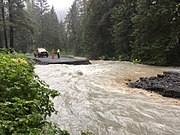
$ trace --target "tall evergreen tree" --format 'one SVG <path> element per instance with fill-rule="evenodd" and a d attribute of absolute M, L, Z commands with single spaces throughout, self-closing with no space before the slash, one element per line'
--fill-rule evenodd
<path fill-rule="evenodd" d="M 180 29 L 178 23 L 179 23 L 178 18 L 176 11 L 177 6 L 179 1 L 175 0 L 144 0 L 140 0 L 138 1 L 137 2 L 137 13 L 135 17 L 133 18 L 135 30 L 133 35 L 135 39 L 135 41 L 133 45 L 133 57 L 140 59 L 143 63 L 164 65 L 173 62 L 171 61 L 173 58 L 174 63 L 178 62 L 180 60 L 179 57 L 179 51 L 180 53 L 179 44 L 179 37 L 178 33 Z"/>
<path fill-rule="evenodd" d="M 2 26 L 1 24 L 2 28 L 2 31 L 0 31 L 0 32 L 5 31 L 4 32 L 4 35 L 2 33 L 0 34 L 4 36 L 2 36 L 1 37 L 1 45 L 2 43 L 1 47 L 3 47 L 3 41 L 2 37 L 4 37 L 5 47 L 8 48 L 7 34 L 7 28 L 5 20 L 5 12 L 4 8 L 5 4 L 4 6 L 4 2 L 5 1 L 1 0 L 1 6 L 2 20 Z"/>
<path fill-rule="evenodd" d="M 66 40 L 65 36 L 66 38 L 65 27 L 65 23 L 61 20 L 59 23 L 59 33 L 60 47 L 61 49 L 66 50 L 66 49 L 65 46 L 66 48 L 65 43 L 65 38 Z"/>
<path fill-rule="evenodd" d="M 34 46 L 32 47 L 44 47 L 49 50 L 60 48 L 61 48 L 60 37 L 59 27 L 59 23 L 56 12 L 55 11 L 53 6 L 51 9 L 52 10 L 49 10 L 49 6 L 46 0 L 36 0 L 31 2 L 30 1 L 29 8 L 31 8 L 27 11 L 30 12 L 32 14 L 31 17 L 33 21 L 33 25 L 34 33 L 32 37 Z"/>
<path fill-rule="evenodd" d="M 9 24 L 10 22 L 9 27 L 9 35 L 10 33 L 9 38 L 10 36 L 9 40 L 10 38 L 9 44 L 10 42 L 10 48 L 14 48 L 14 29 L 13 25 L 14 21 L 13 12 L 13 6 L 15 6 L 15 4 L 13 0 L 8 0 L 8 4 L 9 16 Z"/>
<path fill-rule="evenodd" d="M 112 35 L 113 37 L 112 42 L 114 43 L 115 47 L 115 55 L 123 57 L 123 59 L 125 59 L 129 60 L 129 59 L 131 55 L 131 44 L 133 41 L 132 35 L 133 31 L 133 25 L 132 18 L 135 14 L 135 0 L 130 0 L 128 1 L 124 1 L 118 2 L 116 6 L 113 9 L 111 14 L 112 20 Z"/>
<path fill-rule="evenodd" d="M 47 46 L 50 50 L 55 49 L 57 49 L 61 47 L 60 45 L 59 32 L 59 23 L 57 15 L 54 9 L 54 7 L 52 7 L 50 11 L 47 15 L 47 18 L 45 20 L 46 23 L 44 25 L 45 27 L 43 33 L 45 38 L 44 41 Z"/>
<path fill-rule="evenodd" d="M 38 28 L 38 33 L 36 43 L 38 47 L 46 47 L 46 44 L 44 40 L 45 40 L 45 36 L 44 36 L 46 21 L 44 20 L 47 20 L 49 9 L 49 5 L 47 1 L 48 0 L 35 0 L 34 3 L 34 10 L 37 22 Z"/>
<path fill-rule="evenodd" d="M 32 24 L 31 18 L 29 18 L 29 15 L 25 9 L 25 0 L 14 0 L 12 4 L 11 11 L 10 9 L 12 16 L 12 21 L 10 23 L 10 34 L 11 32 L 10 41 L 10 47 L 16 48 L 16 50 L 25 52 L 28 51 L 28 50 L 30 46 L 30 38 L 33 32 L 31 24 Z M 12 38 L 14 39 L 11 39 Z"/>
<path fill-rule="evenodd" d="M 116 1 L 112 1 L 96 0 L 91 0 L 91 2 L 89 5 L 87 14 L 88 14 L 86 19 L 85 26 L 85 41 L 86 53 L 92 58 L 98 58 L 101 56 L 109 57 L 113 57 L 114 55 L 115 48 L 113 44 L 112 43 L 112 37 L 111 32 L 112 24 L 110 20 L 111 16 L 111 9 L 116 5 Z"/>
<path fill-rule="evenodd" d="M 35 5 L 34 0 L 26 0 L 26 4 L 27 8 L 25 9 L 26 13 L 26 18 L 28 18 L 29 22 L 30 31 L 26 34 L 29 35 L 28 39 L 27 37 L 29 46 L 28 49 L 30 51 L 34 51 L 34 48 L 38 47 L 36 45 L 37 38 L 39 33 L 38 32 L 38 27 L 37 18 L 39 18 L 35 15 L 37 15 Z"/>
<path fill-rule="evenodd" d="M 3 37 L 2 39 L 3 33 L 3 27 L 2 23 L 3 25 L 2 16 L 2 10 L 0 10 L 0 48 L 3 48 Z M 0 5 L 0 9 L 2 9 L 3 5 L 3 1 L 1 0 Z"/>
<path fill-rule="evenodd" d="M 65 22 L 67 26 L 67 35 L 66 33 L 67 37 L 66 44 L 68 51 L 73 52 L 75 48 L 74 45 L 75 47 L 77 36 L 78 36 L 77 33 L 78 21 L 78 13 L 77 0 L 75 0 L 68 13 L 68 14 L 65 19 Z"/>

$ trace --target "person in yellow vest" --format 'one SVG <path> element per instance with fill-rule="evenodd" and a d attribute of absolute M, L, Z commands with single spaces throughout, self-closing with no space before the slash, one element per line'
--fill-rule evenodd
<path fill-rule="evenodd" d="M 59 50 L 58 48 L 57 53 L 58 58 L 60 58 L 60 48 Z"/>

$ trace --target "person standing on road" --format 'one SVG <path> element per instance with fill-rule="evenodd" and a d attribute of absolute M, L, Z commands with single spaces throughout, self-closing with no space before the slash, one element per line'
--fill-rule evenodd
<path fill-rule="evenodd" d="M 54 48 L 51 53 L 52 55 L 52 59 L 54 59 Z"/>
<path fill-rule="evenodd" d="M 58 48 L 57 53 L 58 58 L 60 58 L 60 48 L 59 50 Z"/>

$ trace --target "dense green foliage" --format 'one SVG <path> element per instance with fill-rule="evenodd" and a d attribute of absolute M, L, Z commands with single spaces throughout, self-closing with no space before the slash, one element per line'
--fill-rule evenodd
<path fill-rule="evenodd" d="M 1 94 L 0 103 L 0 134 L 38 134 L 55 134 L 57 133 L 63 135 L 68 135 L 68 133 L 59 129 L 59 128 L 50 123 L 46 121 L 46 117 L 51 115 L 55 110 L 53 104 L 53 102 L 49 99 L 59 95 L 57 91 L 50 89 L 48 87 L 44 82 L 40 81 L 38 77 L 34 73 L 33 69 L 34 69 L 33 63 L 24 58 L 20 58 L 19 56 L 15 55 L 8 55 L 0 53 L 0 74 L 1 72 L 0 81 L 0 96 Z"/>
<path fill-rule="evenodd" d="M 50 51 L 59 48 L 63 51 L 65 51 L 74 55 L 85 56 L 92 59 L 103 59 L 124 60 L 128 60 L 132 61 L 137 60 L 147 64 L 164 65 L 179 65 L 180 61 L 180 45 L 179 41 L 180 35 L 180 7 L 179 0 L 74 0 L 71 7 L 68 12 L 65 20 L 59 21 L 54 8 L 49 6 L 47 0 L 8 0 L 8 2 L 1 0 L 0 9 L 1 7 L 0 26 L 0 47 L 15 47 L 15 50 L 25 52 L 32 51 L 37 47 L 44 47 Z M 6 42 L 6 34 L 8 41 Z"/>
<path fill-rule="evenodd" d="M 179 41 L 180 35 L 180 14 L 179 10 L 180 6 L 178 0 L 135 0 L 106 0 L 108 1 L 100 0 L 91 0 L 87 1 L 81 0 L 75 0 L 73 4 L 78 5 L 78 3 L 85 2 L 87 6 L 84 6 L 83 14 L 77 15 L 83 23 L 78 25 L 80 26 L 77 30 L 82 32 L 78 35 L 82 38 L 75 43 L 71 42 L 66 46 L 71 45 L 75 53 L 78 50 L 75 50 L 83 47 L 80 54 L 85 55 L 90 58 L 97 59 L 109 59 L 137 61 L 141 61 L 142 63 L 160 65 L 179 65 L 180 59 L 180 45 Z M 75 9 L 74 10 L 73 5 L 68 15 L 71 16 L 71 19 L 67 18 L 67 25 L 71 23 L 71 20 L 75 19 L 72 13 Z M 75 35 L 77 38 L 77 33 L 73 34 L 69 34 L 67 38 L 71 41 L 70 39 L 74 39 Z M 68 27 L 67 31 L 71 31 L 75 29 Z M 76 6 L 76 12 L 78 8 L 83 8 Z"/>
<path fill-rule="evenodd" d="M 59 22 L 55 11 L 53 7 L 51 9 L 50 7 L 46 0 L 8 0 L 8 2 L 4 0 L 1 0 L 0 7 L 1 8 L 0 15 L 0 47 L 13 48 L 15 48 L 16 51 L 21 52 L 29 52 L 34 51 L 36 47 L 43 47 L 49 50 L 60 48 L 63 44 L 60 40 L 60 30 L 61 32 L 60 27 L 61 26 Z M 6 46 L 5 37 L 7 37 L 7 42 L 8 44 Z M 5 20 L 3 22 L 3 16 L 5 16 Z M 2 12 L 3 10 L 1 9 L 4 9 L 4 13 Z M 4 25 L 2 24 L 5 23 Z"/>
<path fill-rule="evenodd" d="M 0 102 L 0 135 L 7 135 L 11 134 L 16 135 L 24 134 L 33 135 L 71 135 L 66 131 L 61 129 L 56 125 L 46 120 L 47 117 L 51 116 L 52 113 L 56 113 L 53 102 L 50 100 L 60 94 L 57 91 L 50 89 L 46 83 L 40 80 L 38 76 L 35 75 L 34 70 L 34 63 L 31 61 L 26 59 L 23 55 L 11 54 L 7 54 L 9 51 L 1 49 L 4 53 L 0 52 L 0 74 L 1 72 L 0 81 L 0 97 L 1 95 Z M 89 132 L 82 132 L 81 135 L 93 135 L 93 133 Z"/>
<path fill-rule="evenodd" d="M 141 59 L 141 61 L 145 63 L 155 64 L 166 65 L 164 64 L 178 63 L 180 62 L 179 55 L 180 54 L 179 43 L 180 30 L 179 23 L 180 22 L 178 13 L 176 13 L 180 11 L 177 11 L 178 1 L 174 0 L 168 1 L 170 0 L 161 1 L 163 0 L 157 1 L 158 2 L 154 1 L 149 2 L 148 0 L 139 0 L 137 3 L 137 9 L 136 7 L 137 14 L 133 17 L 134 25 L 135 30 L 134 31 L 133 56 L 139 59 Z"/>

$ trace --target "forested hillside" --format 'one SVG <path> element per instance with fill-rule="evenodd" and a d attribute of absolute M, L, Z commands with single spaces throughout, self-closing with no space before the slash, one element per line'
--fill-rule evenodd
<path fill-rule="evenodd" d="M 164 65 L 179 65 L 180 61 L 180 44 L 179 40 L 180 36 L 180 5 L 179 0 L 75 0 L 68 12 L 64 22 L 58 19 L 53 7 L 50 7 L 46 0 L 1 0 L 0 25 L 0 47 L 13 48 L 17 51 L 28 52 L 32 51 L 37 47 L 44 47 L 50 51 L 53 49 L 61 48 L 62 51 L 70 52 L 72 54 L 80 56 L 85 56 L 91 59 L 106 59 L 125 60 L 136 61 L 147 64 Z"/>

